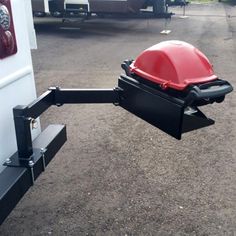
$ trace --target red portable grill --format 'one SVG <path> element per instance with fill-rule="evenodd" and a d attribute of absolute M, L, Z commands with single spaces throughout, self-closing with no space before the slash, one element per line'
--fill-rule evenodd
<path fill-rule="evenodd" d="M 217 76 L 214 74 L 212 66 L 206 56 L 197 49 L 191 45 L 187 43 L 179 41 L 166 41 L 153 46 L 142 52 L 140 56 L 130 65 L 130 71 L 139 76 L 143 78 L 159 84 L 164 88 L 172 88 L 178 90 L 184 90 L 188 86 L 192 84 L 205 83 L 217 79 Z"/>
<path fill-rule="evenodd" d="M 126 95 L 121 106 L 159 128 L 177 138 L 180 139 L 182 133 L 213 124 L 213 120 L 207 118 L 197 107 L 202 105 L 206 105 L 215 102 L 222 102 L 227 94 L 233 90 L 232 86 L 226 81 L 218 79 L 213 70 L 212 66 L 206 56 L 201 52 L 190 44 L 180 41 L 166 41 L 155 45 L 147 49 L 140 54 L 135 61 L 131 60 L 127 60 L 122 64 L 122 68 L 126 71 L 126 76 L 121 76 L 119 82 L 119 87 L 121 87 Z"/>

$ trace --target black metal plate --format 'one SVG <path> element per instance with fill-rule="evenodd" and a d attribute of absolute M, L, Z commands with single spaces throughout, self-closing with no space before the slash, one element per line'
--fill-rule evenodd
<path fill-rule="evenodd" d="M 181 137 L 182 123 L 184 108 L 184 104 L 179 100 L 166 96 L 158 91 L 143 85 L 136 81 L 132 79 L 125 77 L 120 77 L 118 86 L 123 90 L 121 95 L 120 106 L 132 113 L 165 132 L 178 139 L 182 138 Z"/>
<path fill-rule="evenodd" d="M 29 159 L 31 160 L 25 159 L 26 160 L 22 159 L 20 162 L 18 155 L 18 151 L 9 158 L 10 161 L 8 161 L 3 164 L 4 166 L 13 167 L 29 167 L 29 161 L 33 161 L 33 163 L 35 163 L 40 159 L 42 155 L 40 151 L 40 149 L 33 149 L 33 154 L 31 158 Z"/>
<path fill-rule="evenodd" d="M 196 112 L 192 113 L 185 113 L 186 104 L 184 99 L 178 98 L 169 94 L 165 92 L 150 86 L 127 76 L 121 76 L 119 79 L 119 88 L 122 90 L 120 98 L 120 106 L 139 117 L 177 139 L 181 139 L 182 133 L 187 132 L 215 124 L 213 120 L 206 117 L 199 109 L 195 108 Z"/>

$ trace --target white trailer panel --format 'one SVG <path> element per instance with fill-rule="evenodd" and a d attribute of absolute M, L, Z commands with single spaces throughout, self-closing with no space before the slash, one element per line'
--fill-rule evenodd
<path fill-rule="evenodd" d="M 11 156 L 17 149 L 14 125 L 12 108 L 16 106 L 28 104 L 36 98 L 36 93 L 33 69 L 30 48 L 30 40 L 32 45 L 35 49 L 36 43 L 34 31 L 31 27 L 32 18 L 32 14 L 25 14 L 32 11 L 26 8 L 31 7 L 28 0 L 11 0 L 12 11 L 17 45 L 18 50 L 16 54 L 0 60 L 0 107 L 1 111 L 0 122 L 0 173 L 3 169 L 2 164 L 4 163 L 5 159 Z M 34 139 L 40 132 L 40 126 L 32 131 L 32 138 Z"/>

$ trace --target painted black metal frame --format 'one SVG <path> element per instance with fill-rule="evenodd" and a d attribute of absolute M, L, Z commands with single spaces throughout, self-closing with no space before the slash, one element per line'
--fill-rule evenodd
<path fill-rule="evenodd" d="M 3 222 L 23 196 L 34 183 L 37 178 L 45 169 L 48 164 L 67 140 L 65 125 L 49 125 L 33 142 L 31 135 L 31 127 L 35 120 L 52 105 L 60 106 L 67 103 L 111 103 L 118 104 L 119 100 L 118 93 L 118 89 L 62 89 L 54 87 L 44 93 L 29 105 L 25 106 L 18 106 L 13 109 L 17 147 L 17 152 L 7 159 L 4 164 L 6 167 L 0 174 L 0 225 Z"/>
<path fill-rule="evenodd" d="M 134 79 L 127 76 L 121 76 L 118 81 L 118 87 L 111 89 L 62 89 L 58 87 L 52 87 L 30 104 L 26 106 L 18 106 L 13 109 L 17 147 L 17 152 L 5 161 L 4 165 L 7 167 L 0 173 L 0 224 L 3 222 L 26 192 L 32 186 L 39 175 L 43 172 L 50 161 L 63 145 L 66 141 L 66 129 L 65 125 L 51 125 L 47 128 L 33 141 L 31 135 L 31 127 L 35 120 L 52 105 L 59 106 L 66 104 L 97 103 L 111 103 L 118 105 L 137 116 L 174 137 L 180 139 L 182 133 L 210 125 L 214 124 L 213 120 L 209 119 L 202 113 L 199 110 L 193 114 L 185 114 L 185 104 L 183 100 L 172 97 L 160 91 L 146 85 L 142 84 Z"/>

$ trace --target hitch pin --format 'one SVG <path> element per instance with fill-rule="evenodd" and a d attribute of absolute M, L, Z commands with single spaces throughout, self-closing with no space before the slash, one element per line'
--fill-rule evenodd
<path fill-rule="evenodd" d="M 40 151 L 40 152 L 42 155 L 42 161 L 43 167 L 43 171 L 45 171 L 46 167 L 45 159 L 45 155 L 46 149 L 45 148 L 41 148 Z"/>
<path fill-rule="evenodd" d="M 31 171 L 32 185 L 34 185 L 35 179 L 33 167 L 34 165 L 34 163 L 31 159 L 31 162 L 30 160 L 28 164 L 29 166 Z"/>

